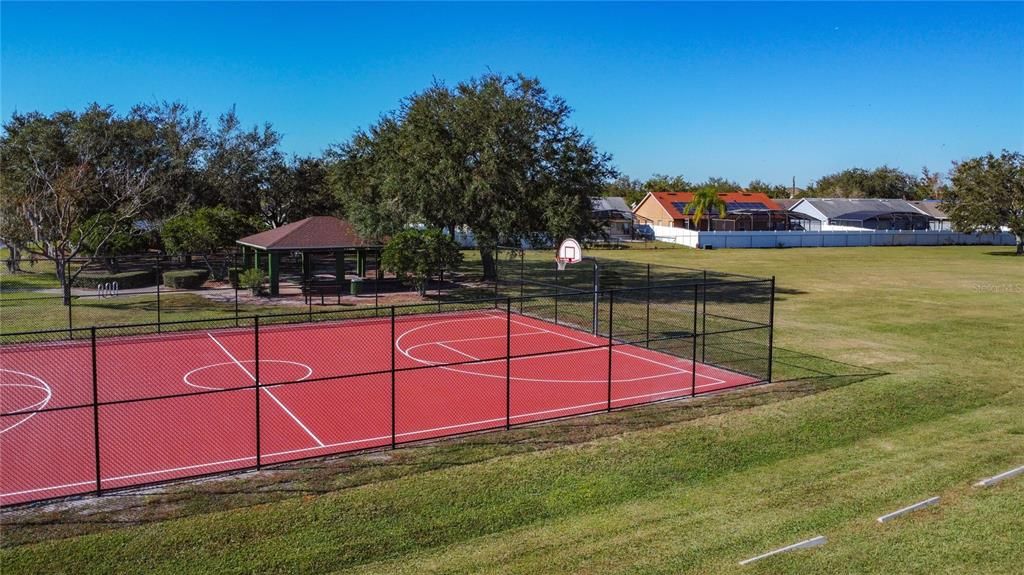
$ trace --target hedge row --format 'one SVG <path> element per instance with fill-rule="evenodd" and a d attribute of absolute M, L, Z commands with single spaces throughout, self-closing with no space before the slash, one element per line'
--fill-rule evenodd
<path fill-rule="evenodd" d="M 83 272 L 76 277 L 73 283 L 74 287 L 90 289 L 95 289 L 99 284 L 117 283 L 120 290 L 154 286 L 157 282 L 155 271 L 147 270 L 116 273 L 102 272 Z"/>
<path fill-rule="evenodd" d="M 169 271 L 163 273 L 163 282 L 166 287 L 181 289 L 198 289 L 206 282 L 209 277 L 209 270 L 203 269 L 189 269 L 191 270 Z"/>

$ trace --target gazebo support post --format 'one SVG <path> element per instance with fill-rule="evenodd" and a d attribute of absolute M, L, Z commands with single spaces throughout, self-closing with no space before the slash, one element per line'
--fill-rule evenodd
<path fill-rule="evenodd" d="M 309 286 L 310 284 L 312 274 L 311 272 L 312 268 L 310 255 L 306 252 L 302 250 L 301 255 L 301 265 L 303 282 L 304 286 Z"/>
<path fill-rule="evenodd" d="M 358 248 L 356 251 L 356 275 L 359 277 L 364 277 L 366 272 L 366 255 L 364 249 Z"/>
<path fill-rule="evenodd" d="M 268 252 L 268 271 L 270 286 L 270 296 L 278 296 L 280 292 L 279 286 L 280 254 L 276 252 Z"/>
<path fill-rule="evenodd" d="M 333 252 L 335 263 L 335 276 L 336 282 L 339 286 L 343 281 L 345 276 L 344 257 L 344 250 L 336 250 Z"/>

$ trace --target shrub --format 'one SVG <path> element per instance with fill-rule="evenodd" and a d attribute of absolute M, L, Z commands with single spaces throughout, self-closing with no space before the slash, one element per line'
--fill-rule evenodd
<path fill-rule="evenodd" d="M 166 287 L 181 289 L 198 289 L 206 282 L 209 276 L 209 271 L 204 269 L 191 269 L 189 270 L 171 271 L 163 273 L 163 282 Z"/>
<path fill-rule="evenodd" d="M 129 289 L 153 286 L 156 284 L 156 276 L 153 270 L 144 271 L 132 271 L 117 273 L 101 272 L 83 272 L 76 277 L 73 283 L 74 287 L 93 289 L 99 284 L 104 284 L 117 282 L 119 289 Z"/>
<path fill-rule="evenodd" d="M 252 291 L 254 295 L 258 295 L 263 286 L 264 276 L 262 271 L 256 268 L 252 268 L 244 271 L 239 276 L 239 283 L 241 288 L 248 289 Z"/>
<path fill-rule="evenodd" d="M 238 267 L 229 267 L 227 270 L 227 277 L 229 282 L 234 289 L 239 289 L 240 285 L 240 275 L 243 271 L 243 269 Z"/>

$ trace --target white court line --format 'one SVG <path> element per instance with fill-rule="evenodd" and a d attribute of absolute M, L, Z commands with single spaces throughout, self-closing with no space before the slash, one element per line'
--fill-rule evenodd
<path fill-rule="evenodd" d="M 171 473 L 246 461 L 255 460 L 255 455 L 238 458 L 165 469 L 104 478 L 101 480 L 108 482 Z M 391 439 L 391 434 L 373 437 L 326 444 L 320 446 L 294 449 L 262 454 L 261 457 L 265 458 L 309 452 L 362 443 L 378 442 Z M 398 433 L 396 437 L 406 437 L 428 433 L 502 422 L 506 419 L 502 417 Z M 595 402 L 554 409 L 544 410 L 510 416 L 513 420 L 601 405 L 608 405 L 606 401 Z M 0 494 L 0 498 L 69 488 L 95 484 L 95 480 L 86 481 Z M 689 391 L 689 387 L 673 390 L 667 390 L 621 398 L 613 399 L 613 403 L 667 394 L 679 391 Z M 697 385 L 696 389 L 718 385 L 713 383 Z"/>
<path fill-rule="evenodd" d="M 52 397 L 52 390 L 46 382 L 40 378 L 31 374 L 11 369 L 0 368 L 0 372 L 6 372 L 11 373 L 29 378 L 40 384 L 39 386 L 33 386 L 29 385 L 28 387 L 34 387 L 41 389 L 45 392 L 45 397 L 41 400 L 30 406 L 11 412 L 11 415 L 24 411 L 28 411 L 37 408 L 42 409 L 48 404 Z M 23 424 L 38 414 L 38 410 L 29 414 L 24 418 L 1 430 L 0 434 L 10 431 Z M 24 384 L 0 384 L 0 386 L 5 385 L 19 386 L 24 387 Z"/>
<path fill-rule="evenodd" d="M 568 335 L 549 330 L 545 328 L 534 326 L 530 324 L 516 320 L 511 320 L 513 323 L 539 330 L 543 332 L 565 338 L 570 340 L 589 345 L 596 345 L 595 343 L 584 340 Z M 664 363 L 648 358 L 630 353 L 613 347 L 613 350 L 618 353 L 664 367 L 681 370 L 682 372 L 691 373 L 691 371 Z M 724 380 L 696 373 L 696 377 L 701 377 L 707 379 L 713 380 L 717 383 L 726 383 Z M 695 363 L 691 361 L 691 367 L 695 369 Z"/>
<path fill-rule="evenodd" d="M 444 343 L 436 342 L 437 345 L 461 355 L 475 361 L 479 361 L 481 359 L 479 358 L 454 348 Z"/>
<path fill-rule="evenodd" d="M 325 446 L 323 442 L 296 416 L 268 389 L 261 386 L 260 389 L 275 401 L 281 408 L 288 415 L 317 443 L 322 447 Z M 213 342 L 217 344 L 224 353 L 256 383 L 256 377 L 221 344 L 209 331 L 207 334 Z"/>
<path fill-rule="evenodd" d="M 482 316 L 468 319 L 460 318 L 420 325 L 407 330 L 395 339 L 395 348 L 407 358 L 423 365 L 436 366 L 447 371 L 480 377 L 505 379 L 505 375 L 483 373 L 444 365 L 440 362 L 433 362 L 415 357 L 409 353 L 412 349 L 427 344 L 418 344 L 407 349 L 401 347 L 401 340 L 413 332 L 430 327 L 434 327 L 442 323 L 453 323 L 472 320 L 493 319 L 505 321 L 505 316 L 486 313 Z M 513 361 L 597 351 L 604 351 L 607 347 L 594 347 L 594 343 L 534 326 L 523 322 L 512 320 L 513 323 L 541 331 L 532 333 L 546 333 L 566 338 L 590 346 L 586 349 L 547 353 L 542 356 L 528 356 L 512 357 Z M 641 356 L 629 353 L 617 348 L 612 348 L 615 352 L 670 369 L 672 373 L 666 373 L 613 380 L 613 383 L 630 383 L 675 375 L 692 373 L 691 371 L 679 366 L 674 366 Z M 516 381 L 546 383 L 607 383 L 606 377 L 598 380 L 532 378 L 517 376 L 510 378 Z M 710 380 L 715 384 L 725 384 L 725 381 L 714 377 L 697 374 L 695 376 Z M 481 361 L 475 365 L 504 362 L 506 358 L 496 358 L 496 359 Z M 477 338 L 467 338 L 463 341 L 473 341 Z M 437 343 L 432 340 L 429 344 Z"/>
<path fill-rule="evenodd" d="M 437 344 L 458 344 L 464 342 L 481 342 L 485 340 L 506 340 L 505 333 L 500 336 L 481 336 L 478 338 L 463 338 L 459 340 L 441 340 L 437 342 L 428 342 L 410 347 L 406 351 L 411 353 L 416 349 Z M 524 334 L 512 334 L 513 339 L 522 336 L 539 336 L 545 332 L 543 331 L 528 331 Z M 501 357 L 502 361 L 505 361 L 505 357 Z"/>

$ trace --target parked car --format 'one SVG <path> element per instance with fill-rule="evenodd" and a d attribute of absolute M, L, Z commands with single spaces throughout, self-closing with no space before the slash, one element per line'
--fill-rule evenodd
<path fill-rule="evenodd" d="M 635 237 L 639 239 L 650 240 L 655 240 L 655 235 L 654 230 L 648 225 L 644 224 L 640 224 L 633 227 Z"/>

